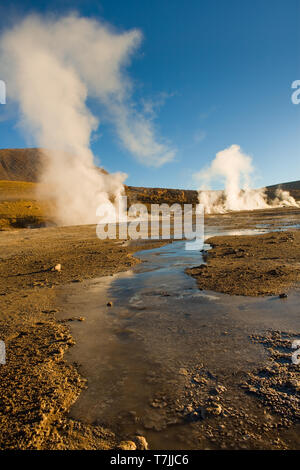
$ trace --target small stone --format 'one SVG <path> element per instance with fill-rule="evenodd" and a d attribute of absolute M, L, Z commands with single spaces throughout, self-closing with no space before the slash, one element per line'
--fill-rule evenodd
<path fill-rule="evenodd" d="M 110 302 L 107 302 L 107 307 L 112 307 L 113 306 L 113 302 L 112 301 L 108 301 Z"/>
<path fill-rule="evenodd" d="M 201 376 L 197 374 L 197 375 L 193 377 L 193 381 L 198 384 L 201 385 L 206 385 L 208 382 L 206 378 L 205 377 L 201 377 Z"/>
<path fill-rule="evenodd" d="M 208 415 L 217 416 L 221 414 L 222 412 L 222 408 L 220 404 L 218 403 L 211 403 L 211 404 L 207 406 L 205 410 Z"/>
<path fill-rule="evenodd" d="M 285 293 L 281 293 L 279 296 L 280 299 L 285 299 L 289 296 Z"/>
<path fill-rule="evenodd" d="M 145 438 L 144 436 L 137 436 L 136 435 L 135 440 L 137 444 L 137 448 L 140 450 L 148 450 L 149 448 L 148 443 Z"/>
<path fill-rule="evenodd" d="M 297 392 L 299 392 L 300 390 L 300 381 L 295 379 L 291 379 L 287 384 L 288 386 L 292 388 Z"/>
<path fill-rule="evenodd" d="M 61 268 L 62 268 L 61 264 L 57 264 L 52 268 L 52 272 L 53 271 L 61 272 Z"/>
<path fill-rule="evenodd" d="M 136 444 L 132 441 L 121 441 L 118 447 L 121 450 L 135 450 L 137 449 Z"/>
<path fill-rule="evenodd" d="M 219 386 L 215 387 L 214 392 L 215 390 L 215 393 L 219 394 L 223 393 L 227 390 L 225 386 L 221 385 L 217 385 Z"/>
<path fill-rule="evenodd" d="M 161 401 L 157 399 L 153 400 L 150 405 L 154 408 L 163 408 L 167 406 L 167 403 L 164 401 L 163 400 Z"/>
<path fill-rule="evenodd" d="M 184 368 L 180 368 L 179 370 L 179 374 L 185 376 L 189 375 L 188 374 L 188 371 Z"/>

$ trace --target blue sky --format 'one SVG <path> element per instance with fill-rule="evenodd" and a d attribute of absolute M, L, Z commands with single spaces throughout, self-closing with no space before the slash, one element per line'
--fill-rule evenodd
<path fill-rule="evenodd" d="M 158 135 L 178 150 L 175 159 L 159 168 L 144 167 L 120 144 L 113 126 L 108 123 L 100 124 L 99 130 L 92 140 L 92 150 L 101 160 L 101 164 L 110 171 L 122 170 L 130 176 L 126 183 L 139 186 L 149 186 L 195 188 L 197 184 L 192 175 L 210 163 L 217 152 L 233 144 L 239 144 L 244 152 L 252 156 L 256 170 L 256 186 L 300 179 L 299 137 L 300 123 L 300 107 L 291 103 L 291 83 L 300 78 L 300 35 L 299 30 L 300 0 L 188 0 L 93 0 L 61 2 L 51 1 L 8 2 L 0 8 L 0 27 L 6 26 L 29 12 L 64 14 L 74 9 L 82 16 L 92 17 L 109 22 L 122 32 L 136 27 L 143 32 L 143 42 L 133 58 L 128 71 L 134 84 L 136 102 L 146 101 L 157 102 L 155 124 Z M 28 144 L 18 127 L 15 109 L 8 104 L 0 107 L 0 148 L 24 147 Z M 96 103 L 90 102 L 94 113 L 98 111 Z"/>

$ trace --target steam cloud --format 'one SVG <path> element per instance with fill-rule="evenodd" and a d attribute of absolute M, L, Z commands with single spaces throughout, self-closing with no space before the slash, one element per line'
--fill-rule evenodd
<path fill-rule="evenodd" d="M 18 101 L 21 117 L 20 122 L 26 134 L 31 136 L 39 147 L 46 149 L 47 162 L 40 179 L 52 188 L 57 210 L 57 221 L 62 224 L 96 223 L 96 208 L 102 203 L 107 203 L 123 192 L 123 182 L 126 175 L 119 173 L 107 175 L 100 172 L 94 167 L 94 157 L 90 148 L 91 132 L 97 129 L 99 122 L 88 108 L 86 102 L 88 97 L 98 99 L 106 114 L 114 123 L 121 142 L 137 159 L 148 165 L 158 166 L 173 159 L 175 151 L 166 144 L 157 141 L 152 121 L 147 119 L 143 113 L 136 110 L 131 97 L 132 84 L 124 69 L 141 41 L 141 33 L 137 30 L 121 33 L 116 32 L 106 24 L 73 15 L 56 19 L 42 18 L 36 15 L 28 17 L 11 29 L 3 33 L 0 39 L 0 58 L 5 80 L 9 85 L 10 98 Z"/>
<path fill-rule="evenodd" d="M 224 213 L 230 211 L 252 210 L 259 209 L 288 206 L 300 207 L 300 205 L 288 192 L 277 188 L 274 200 L 268 202 L 266 188 L 256 189 L 251 189 L 251 176 L 254 170 L 251 157 L 243 153 L 238 145 L 233 145 L 230 147 L 217 153 L 215 158 L 209 167 L 201 171 L 194 176 L 202 183 L 198 193 L 199 202 L 204 205 L 206 213 Z M 213 191 L 209 190 L 211 182 L 216 180 L 221 180 L 224 184 L 224 190 L 220 191 Z"/>

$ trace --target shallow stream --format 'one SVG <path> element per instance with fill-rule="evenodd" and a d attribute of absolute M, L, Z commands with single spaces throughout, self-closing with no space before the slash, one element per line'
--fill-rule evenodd
<path fill-rule="evenodd" d="M 194 390 L 187 387 L 187 378 L 205 370 L 205 374 L 215 385 L 232 383 L 231 394 L 236 393 L 236 401 L 240 400 L 239 392 L 235 388 L 236 377 L 243 376 L 267 360 L 267 354 L 262 345 L 253 343 L 249 336 L 268 330 L 299 331 L 299 292 L 294 290 L 285 301 L 274 297 L 252 298 L 226 295 L 199 290 L 194 279 L 186 274 L 184 269 L 204 263 L 200 251 L 185 251 L 185 242 L 177 241 L 159 248 L 140 252 L 135 254 L 142 262 L 129 271 L 115 275 L 96 279 L 67 287 L 61 291 L 60 298 L 70 315 L 85 316 L 85 322 L 72 322 L 70 327 L 77 344 L 68 351 L 68 360 L 78 363 L 81 374 L 88 379 L 88 385 L 72 408 L 70 416 L 85 422 L 101 424 L 121 435 L 143 434 L 147 439 L 151 448 L 171 449 L 182 448 L 210 448 L 210 444 L 205 438 L 201 438 L 195 424 L 184 419 L 179 411 L 186 406 L 190 394 L 192 400 Z M 224 231 L 219 227 L 217 231 L 211 228 L 206 234 L 206 238 L 215 234 L 247 234 L 264 232 L 268 228 L 262 226 L 255 231 Z M 255 400 L 249 398 L 248 408 L 255 407 Z M 107 306 L 108 301 L 112 302 L 112 307 Z"/>

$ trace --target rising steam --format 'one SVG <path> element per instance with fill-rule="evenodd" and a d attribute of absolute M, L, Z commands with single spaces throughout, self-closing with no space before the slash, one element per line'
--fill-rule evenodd
<path fill-rule="evenodd" d="M 224 213 L 230 211 L 252 210 L 259 209 L 288 206 L 300 207 L 300 204 L 286 191 L 279 189 L 276 190 L 275 198 L 270 202 L 268 199 L 266 188 L 256 189 L 251 189 L 251 176 L 254 170 L 251 157 L 243 153 L 238 145 L 234 145 L 217 153 L 216 157 L 208 168 L 199 172 L 195 177 L 202 183 L 199 192 L 199 202 L 204 205 L 206 213 Z M 224 190 L 218 191 L 209 191 L 210 185 L 213 181 L 221 181 L 224 185 Z"/>
<path fill-rule="evenodd" d="M 52 188 L 52 197 L 56 201 L 57 213 L 57 221 L 62 224 L 96 223 L 96 208 L 102 203 L 107 203 L 123 192 L 124 174 L 102 174 L 94 165 L 94 157 L 90 148 L 91 132 L 97 129 L 99 122 L 87 107 L 87 97 L 96 98 L 105 110 L 105 114 L 115 125 L 120 141 L 136 158 L 148 165 L 158 166 L 172 159 L 175 153 L 168 145 L 157 141 L 151 120 L 147 120 L 144 114 L 136 111 L 131 99 L 132 84 L 123 70 L 141 41 L 141 33 L 137 30 L 121 33 L 114 31 L 106 24 L 73 15 L 57 19 L 30 16 L 3 34 L 0 40 L 0 57 L 2 69 L 9 91 L 10 98 L 17 101 L 20 112 L 20 122 L 26 134 L 31 136 L 35 144 L 46 150 L 46 163 L 40 180 Z"/>

